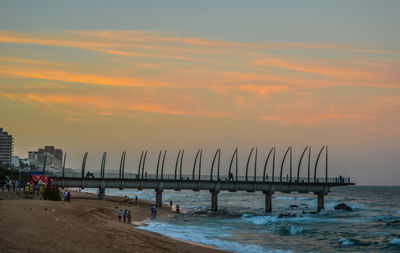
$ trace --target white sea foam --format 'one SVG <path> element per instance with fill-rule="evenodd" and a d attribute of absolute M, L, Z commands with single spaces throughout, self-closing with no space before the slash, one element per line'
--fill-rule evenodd
<path fill-rule="evenodd" d="M 296 235 L 301 234 L 304 230 L 304 228 L 296 226 L 291 226 L 290 229 L 290 234 L 292 235 Z"/>
<path fill-rule="evenodd" d="M 294 200 L 294 198 L 292 197 L 280 196 L 276 196 L 275 199 L 278 200 Z"/>
<path fill-rule="evenodd" d="M 256 225 L 265 225 L 269 223 L 274 222 L 277 220 L 277 217 L 273 216 L 256 216 L 245 214 L 242 216 L 242 220 L 249 222 Z"/>
<path fill-rule="evenodd" d="M 312 200 L 312 198 L 306 197 L 300 197 L 298 198 L 295 199 L 299 201 Z"/>
<path fill-rule="evenodd" d="M 338 241 L 344 246 L 350 246 L 354 244 L 355 243 L 351 241 L 351 239 L 346 238 L 342 238 Z"/>
<path fill-rule="evenodd" d="M 400 245 L 400 238 L 393 238 L 389 243 L 391 244 Z"/>
<path fill-rule="evenodd" d="M 203 244 L 215 246 L 221 249 L 231 251 L 240 252 L 252 252 L 256 253 L 267 252 L 290 252 L 292 251 L 272 250 L 264 249 L 263 247 L 255 245 L 245 244 L 227 240 L 217 239 L 216 236 L 221 237 L 226 237 L 231 236 L 231 234 L 220 230 L 212 229 L 210 227 L 192 226 L 183 226 L 175 225 L 164 223 L 149 223 L 148 226 L 142 226 L 137 228 L 154 232 L 165 235 L 169 237 L 183 240 L 195 242 Z"/>

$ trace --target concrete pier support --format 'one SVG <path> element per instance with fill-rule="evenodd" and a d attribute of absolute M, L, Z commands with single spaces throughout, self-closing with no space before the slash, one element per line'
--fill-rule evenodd
<path fill-rule="evenodd" d="M 317 193 L 318 199 L 318 207 L 317 211 L 318 213 L 322 210 L 324 209 L 324 194 L 322 193 Z"/>
<path fill-rule="evenodd" d="M 265 195 L 265 212 L 267 213 L 271 213 L 272 211 L 272 193 L 268 191 L 269 192 L 263 192 Z"/>
<path fill-rule="evenodd" d="M 211 209 L 213 212 L 217 212 L 218 208 L 218 192 L 216 191 L 210 191 L 211 193 Z"/>
<path fill-rule="evenodd" d="M 156 189 L 156 206 L 158 207 L 162 207 L 162 192 L 164 191 L 157 191 Z"/>
<path fill-rule="evenodd" d="M 105 196 L 105 188 L 99 187 L 99 191 L 98 196 L 99 200 L 104 200 Z"/>

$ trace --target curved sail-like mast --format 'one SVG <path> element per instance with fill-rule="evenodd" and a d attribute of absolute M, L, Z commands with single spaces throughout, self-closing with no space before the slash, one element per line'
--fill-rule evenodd
<path fill-rule="evenodd" d="M 107 152 L 104 152 L 103 155 L 101 167 L 101 178 L 103 179 L 105 175 L 105 168 L 106 162 Z"/>
<path fill-rule="evenodd" d="M 88 154 L 88 152 L 85 152 L 84 155 L 82 163 L 81 174 L 82 179 L 84 178 L 85 174 L 84 174 L 85 172 L 86 162 Z M 62 167 L 65 167 L 65 157 L 64 160 L 64 166 Z"/>
<path fill-rule="evenodd" d="M 147 149 L 144 154 L 143 160 L 141 174 L 142 172 L 142 178 L 141 176 L 142 180 L 144 179 L 144 175 L 145 165 L 147 154 Z"/>
<path fill-rule="evenodd" d="M 217 179 L 219 179 L 219 174 L 220 158 L 220 153 L 221 149 L 217 149 L 217 150 L 213 158 L 212 164 L 211 167 L 210 178 L 211 182 L 213 179 L 213 175 L 214 165 L 218 155 L 218 164 Z"/>
<path fill-rule="evenodd" d="M 246 166 L 246 171 L 245 180 L 247 183 L 248 179 L 248 170 L 249 164 L 252 154 L 254 150 L 254 146 L 251 150 L 250 154 L 249 154 Z"/>
<path fill-rule="evenodd" d="M 156 175 L 156 180 L 158 180 L 159 167 L 160 163 L 161 155 L 162 154 L 162 150 L 160 150 L 157 162 Z"/>
<path fill-rule="evenodd" d="M 164 150 L 163 158 L 162 162 L 161 171 L 161 179 L 163 179 L 164 165 L 165 164 L 166 150 Z"/>
<path fill-rule="evenodd" d="M 317 182 L 317 170 L 318 162 L 323 150 L 325 147 L 326 146 L 323 146 L 320 151 L 317 157 L 314 170 L 314 182 Z"/>
<path fill-rule="evenodd" d="M 229 175 L 231 175 L 233 159 L 236 157 L 236 182 L 238 179 L 238 156 L 237 158 L 238 154 L 238 149 L 236 148 L 231 159 L 229 169 Z"/>
<path fill-rule="evenodd" d="M 182 166 L 183 162 L 184 150 L 183 148 L 182 151 L 180 159 L 180 180 L 182 180 L 182 168 L 183 164 Z"/>
<path fill-rule="evenodd" d="M 254 176 L 253 180 L 255 183 L 256 179 L 256 172 L 257 168 L 256 170 L 257 164 L 257 158 L 258 152 L 258 148 L 256 148 L 255 156 L 254 167 Z"/>
<path fill-rule="evenodd" d="M 271 155 L 273 150 L 275 149 L 273 148 L 271 148 L 268 154 L 264 165 L 263 178 L 263 182 L 267 181 L 266 180 L 266 171 L 269 159 Z"/>
<path fill-rule="evenodd" d="M 280 176 L 280 182 L 282 182 L 282 178 L 283 168 L 286 157 L 288 153 L 291 148 L 290 146 L 286 151 L 283 158 L 281 165 Z"/>
<path fill-rule="evenodd" d="M 302 154 L 299 161 L 298 165 L 297 176 L 297 182 L 301 181 L 300 180 L 300 173 L 301 163 L 306 151 L 308 148 L 308 146 L 307 146 L 302 153 Z"/>
<path fill-rule="evenodd" d="M 180 156 L 181 152 L 181 150 L 179 150 L 176 160 L 175 168 L 174 179 L 175 181 L 177 177 L 177 169 Z"/>
<path fill-rule="evenodd" d="M 141 154 L 138 168 L 137 179 L 139 179 L 140 175 L 140 173 L 142 162 L 143 157 L 144 153 L 144 151 L 142 151 Z"/>
<path fill-rule="evenodd" d="M 195 169 L 197 162 L 198 157 L 200 153 L 200 149 L 198 149 L 196 155 L 193 166 L 192 180 L 194 180 L 195 174 Z"/>
<path fill-rule="evenodd" d="M 200 153 L 199 166 L 199 174 L 198 179 L 200 182 L 201 178 L 201 169 L 202 155 L 202 149 L 200 149 Z"/>

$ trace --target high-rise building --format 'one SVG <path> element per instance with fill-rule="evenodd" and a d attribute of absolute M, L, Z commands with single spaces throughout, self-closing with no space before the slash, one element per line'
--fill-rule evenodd
<path fill-rule="evenodd" d="M 63 156 L 63 152 L 61 149 L 57 149 L 53 146 L 46 146 L 43 148 L 39 148 L 38 151 L 29 151 L 28 154 L 28 159 L 31 165 L 33 165 L 37 168 L 39 169 L 43 169 L 44 162 L 46 161 L 46 168 L 49 169 L 61 169 Z"/>
<path fill-rule="evenodd" d="M 4 128 L 0 128 L 0 164 L 7 165 L 11 165 L 12 160 L 13 148 L 13 139 L 12 135 L 8 134 L 8 132 L 4 132 L 3 129 Z"/>

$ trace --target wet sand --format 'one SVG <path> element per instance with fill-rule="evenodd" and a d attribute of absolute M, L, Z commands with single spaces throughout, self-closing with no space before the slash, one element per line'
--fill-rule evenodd
<path fill-rule="evenodd" d="M 223 251 L 210 247 L 193 243 L 176 240 L 154 233 L 137 229 L 133 224 L 143 224 L 147 219 L 151 219 L 150 202 L 141 200 L 137 205 L 133 200 L 130 205 L 126 199 L 119 197 L 106 197 L 106 201 L 96 200 L 97 195 L 76 192 L 72 192 L 72 202 L 62 202 L 26 199 L 0 200 L 0 252 L 196 252 L 214 253 Z M 120 209 L 132 211 L 132 225 L 118 221 L 116 205 Z M 157 215 L 174 215 L 168 207 L 157 209 Z"/>

